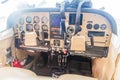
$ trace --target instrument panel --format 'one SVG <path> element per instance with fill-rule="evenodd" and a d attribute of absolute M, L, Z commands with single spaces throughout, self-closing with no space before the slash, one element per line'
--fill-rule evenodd
<path fill-rule="evenodd" d="M 100 14 L 87 12 L 82 12 L 81 16 L 80 17 L 80 23 L 81 31 L 80 31 L 76 34 L 74 34 L 75 28 L 75 26 L 76 12 L 72 11 L 68 12 L 69 11 L 65 12 L 66 20 L 65 18 L 65 23 L 66 33 L 60 33 L 61 27 L 60 22 L 61 24 L 61 17 L 60 12 L 54 11 L 41 11 L 33 12 L 35 11 L 32 11 L 28 12 L 24 12 L 18 16 L 16 16 L 16 20 L 14 22 L 14 33 L 16 34 L 15 37 L 16 37 L 20 47 L 46 47 L 52 50 L 56 50 L 57 51 L 66 49 L 70 51 L 71 52 L 78 54 L 85 54 L 83 53 L 91 54 L 91 52 L 94 53 L 92 56 L 96 56 L 96 50 L 98 50 L 99 54 L 102 54 L 102 50 L 104 53 L 104 50 L 108 49 L 109 47 L 112 34 L 112 26 L 109 19 L 104 16 Z M 90 56 L 89 54 L 88 56 Z"/>

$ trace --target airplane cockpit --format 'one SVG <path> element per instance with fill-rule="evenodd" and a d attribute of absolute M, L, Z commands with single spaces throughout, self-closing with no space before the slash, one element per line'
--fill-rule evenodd
<path fill-rule="evenodd" d="M 26 69 L 34 72 L 35 74 L 44 76 L 49 77 L 47 76 L 52 77 L 56 79 L 59 79 L 59 75 L 61 78 L 61 75 L 70 74 L 71 77 L 72 75 L 73 74 L 80 75 L 88 77 L 92 77 L 95 79 L 92 80 L 113 80 L 112 78 L 112 74 L 114 74 L 114 69 L 113 65 L 115 66 L 116 59 L 117 55 L 113 57 L 115 50 L 112 44 L 113 36 L 117 36 L 118 34 L 117 30 L 118 32 L 117 24 L 113 16 L 103 10 L 97 9 L 92 8 L 92 4 L 93 5 L 91 0 L 64 0 L 63 2 L 59 3 L 57 3 L 55 8 L 27 8 L 18 10 L 10 14 L 7 20 L 6 24 L 8 29 L 10 30 L 8 34 L 14 34 L 8 40 L 6 39 L 0 42 L 3 44 L 2 42 L 6 41 L 6 47 L 2 50 L 7 53 L 6 54 L 4 58 L 5 65 L 9 66 L 14 68 L 14 67 Z M 93 79 L 84 79 L 83 77 L 83 80 L 91 80 Z M 114 64 L 111 64 L 113 60 Z M 40 76 L 38 80 L 42 80 L 40 78 Z M 75 80 L 80 80 L 80 78 L 79 78 Z M 63 80 L 65 79 L 61 79 L 59 80 Z M 113 79 L 115 80 L 119 80 L 117 79 Z M 70 77 L 73 79 L 75 78 Z M 65 78 L 66 79 L 69 77 Z M 70 80 L 72 79 L 67 79 Z"/>

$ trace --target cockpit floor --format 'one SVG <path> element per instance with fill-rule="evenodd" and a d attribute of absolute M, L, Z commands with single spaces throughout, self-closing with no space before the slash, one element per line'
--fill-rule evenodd
<path fill-rule="evenodd" d="M 36 65 L 38 66 L 36 66 L 31 70 L 33 71 L 38 75 L 48 76 L 52 76 L 54 74 L 58 75 L 59 77 L 59 75 L 68 73 L 71 74 L 77 74 L 87 76 L 92 76 L 91 63 L 92 65 L 91 60 L 91 59 L 83 57 L 78 57 L 76 56 L 72 57 L 74 56 L 70 57 L 70 60 L 69 65 L 66 70 L 67 71 L 61 72 L 59 68 L 55 68 L 53 66 L 52 68 L 47 65 L 47 64 L 43 66 L 39 66 L 39 64 Z"/>

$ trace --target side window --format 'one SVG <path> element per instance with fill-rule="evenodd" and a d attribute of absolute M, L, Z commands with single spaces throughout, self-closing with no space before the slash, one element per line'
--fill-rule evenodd
<path fill-rule="evenodd" d="M 4 31 L 7 27 L 6 24 L 6 20 L 7 18 L 3 16 L 1 17 L 0 18 L 0 32 Z"/>

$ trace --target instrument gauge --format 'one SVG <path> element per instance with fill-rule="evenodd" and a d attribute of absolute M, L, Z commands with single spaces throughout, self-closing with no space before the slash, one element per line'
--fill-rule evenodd
<path fill-rule="evenodd" d="M 33 22 L 32 21 L 32 18 L 29 16 L 26 17 L 26 22 L 29 23 Z"/>
<path fill-rule="evenodd" d="M 35 30 L 40 30 L 40 26 L 37 24 L 35 24 L 34 27 Z"/>
<path fill-rule="evenodd" d="M 106 24 L 102 24 L 100 28 L 102 29 L 100 30 L 105 30 L 107 28 Z"/>
<path fill-rule="evenodd" d="M 26 24 L 26 31 L 31 32 L 33 31 L 33 25 L 31 24 Z"/>
<path fill-rule="evenodd" d="M 87 29 L 92 29 L 92 24 L 87 24 L 86 28 L 87 26 Z"/>
<path fill-rule="evenodd" d="M 48 26 L 47 25 L 43 25 L 42 28 L 44 31 L 48 31 Z"/>
<path fill-rule="evenodd" d="M 34 19 L 34 23 L 39 23 L 40 20 L 38 16 L 34 16 L 33 21 Z"/>
<path fill-rule="evenodd" d="M 47 23 L 48 22 L 48 18 L 44 16 L 44 17 L 41 18 L 42 23 Z"/>
<path fill-rule="evenodd" d="M 19 19 L 19 24 L 22 25 L 24 24 L 24 19 L 22 18 Z"/>
<path fill-rule="evenodd" d="M 74 28 L 70 26 L 67 28 L 67 33 L 72 34 L 74 33 Z"/>
<path fill-rule="evenodd" d="M 95 30 L 99 29 L 99 24 L 95 24 L 94 27 L 94 29 L 97 29 Z"/>

